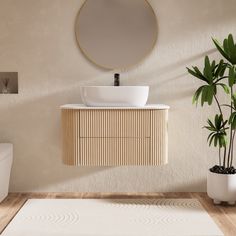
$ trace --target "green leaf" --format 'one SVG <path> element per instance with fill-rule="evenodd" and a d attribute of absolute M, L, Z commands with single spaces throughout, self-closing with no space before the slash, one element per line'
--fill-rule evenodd
<path fill-rule="evenodd" d="M 230 53 L 229 52 L 228 41 L 228 39 L 224 39 L 223 42 L 223 47 L 226 54 Z"/>
<path fill-rule="evenodd" d="M 223 76 L 227 67 L 227 65 L 225 62 L 222 66 L 221 71 L 220 69 L 219 76 L 222 77 Z"/>
<path fill-rule="evenodd" d="M 236 94 L 232 94 L 232 98 L 231 96 L 232 100 L 233 105 L 232 103 L 233 106 L 232 107 L 235 111 L 236 109 Z"/>
<path fill-rule="evenodd" d="M 194 70 L 191 69 L 187 67 L 188 73 L 189 73 L 195 77 L 203 81 L 207 82 L 206 77 L 205 79 L 203 75 L 198 73 Z"/>
<path fill-rule="evenodd" d="M 208 119 L 207 122 L 209 125 L 209 126 L 214 128 L 214 124 L 212 123 L 210 119 Z"/>
<path fill-rule="evenodd" d="M 226 53 L 224 49 L 218 41 L 217 39 L 212 38 L 213 41 L 216 47 L 223 57 L 229 61 L 230 63 L 230 58 L 227 53 Z"/>
<path fill-rule="evenodd" d="M 236 117 L 234 117 L 232 124 L 232 129 L 236 129 Z"/>
<path fill-rule="evenodd" d="M 220 128 L 222 129 L 222 128 L 226 129 L 228 128 L 224 128 L 228 121 L 229 120 L 225 120 L 222 124 Z"/>
<path fill-rule="evenodd" d="M 214 90 L 212 86 L 209 86 L 208 91 L 208 99 L 207 97 L 208 101 L 208 105 L 211 105 L 213 100 L 214 92 Z"/>
<path fill-rule="evenodd" d="M 215 72 L 216 77 L 218 77 L 220 73 L 223 68 L 224 62 L 223 60 L 220 60 L 219 65 L 218 63 L 217 68 Z"/>
<path fill-rule="evenodd" d="M 215 138 L 216 134 L 215 134 L 212 136 L 211 137 L 209 141 L 209 146 L 211 146 L 212 142 Z"/>
<path fill-rule="evenodd" d="M 218 140 L 218 139 L 217 135 L 215 135 L 214 141 L 214 145 L 216 148 Z"/>
<path fill-rule="evenodd" d="M 202 80 L 203 80 L 208 83 L 208 81 L 206 77 L 204 75 L 199 69 L 197 66 L 193 66 L 193 68 L 195 72 L 198 76 L 202 78 Z"/>
<path fill-rule="evenodd" d="M 218 138 L 219 142 L 219 146 L 221 149 L 223 144 L 222 140 L 222 136 L 219 135 Z"/>
<path fill-rule="evenodd" d="M 215 117 L 215 126 L 217 130 L 219 130 L 221 125 L 221 117 L 220 119 L 221 115 L 219 116 L 218 117 L 218 113 Z"/>
<path fill-rule="evenodd" d="M 205 64 L 204 71 L 204 75 L 207 79 L 210 84 L 212 83 L 213 79 L 212 73 L 212 69 L 209 58 L 208 56 L 205 56 Z"/>
<path fill-rule="evenodd" d="M 223 57 L 228 60 L 231 64 L 235 65 L 236 63 L 236 46 L 234 42 L 234 40 L 232 34 L 230 34 L 229 33 L 228 38 L 224 39 L 223 43 L 223 47 L 216 39 L 212 39 L 216 47 Z"/>
<path fill-rule="evenodd" d="M 214 136 L 214 132 L 211 132 L 208 136 L 207 141 L 209 141 L 209 139 L 210 139 L 213 134 Z"/>
<path fill-rule="evenodd" d="M 211 85 L 204 85 L 198 88 L 197 90 L 194 94 L 192 101 L 193 103 L 197 103 L 200 97 L 201 94 L 201 106 L 203 106 L 206 101 L 209 105 L 211 105 L 215 94 L 216 94 L 216 85 L 214 84 Z"/>
<path fill-rule="evenodd" d="M 226 85 L 222 83 L 218 83 L 217 85 L 222 87 L 227 95 L 228 93 L 229 95 L 230 91 L 227 85 Z"/>
<path fill-rule="evenodd" d="M 234 48 L 234 40 L 232 34 L 230 34 L 229 33 L 227 42 L 228 48 L 228 52 L 229 54 L 231 50 L 232 51 Z"/>
<path fill-rule="evenodd" d="M 213 132 L 214 131 L 215 132 L 216 131 L 215 128 L 213 128 L 209 126 L 204 126 L 203 128 L 209 129 L 208 130 Z"/>
<path fill-rule="evenodd" d="M 229 127 L 225 127 L 228 121 L 226 119 L 224 122 L 223 117 L 220 113 L 220 115 L 216 114 L 214 120 L 214 125 L 210 119 L 207 120 L 208 126 L 203 127 L 211 131 L 209 135 L 208 136 L 207 141 L 209 142 L 209 146 L 211 146 L 212 142 L 214 142 L 214 146 L 224 147 L 226 146 L 226 131 L 228 128 Z"/>
<path fill-rule="evenodd" d="M 234 40 L 232 34 L 229 34 L 228 39 L 228 47 L 229 51 L 228 53 L 231 59 L 231 63 L 234 64 L 236 64 L 236 45 L 234 44 Z"/>
<path fill-rule="evenodd" d="M 233 66 L 232 65 L 229 69 L 228 80 L 229 78 L 229 85 L 231 85 L 231 88 L 236 82 L 236 68 Z"/>
<path fill-rule="evenodd" d="M 219 138 L 219 144 L 220 148 L 225 147 L 226 146 L 226 142 L 225 137 L 224 135 L 220 135 Z"/>
<path fill-rule="evenodd" d="M 193 105 L 195 102 L 197 105 L 199 97 L 204 87 L 205 86 L 202 86 L 198 88 L 194 94 L 192 101 Z"/>
<path fill-rule="evenodd" d="M 217 68 L 216 62 L 217 61 L 213 60 L 211 66 L 211 73 L 213 78 L 215 76 L 215 72 Z"/>
<path fill-rule="evenodd" d="M 206 101 L 207 93 L 208 92 L 206 87 L 204 86 L 203 90 L 202 88 L 201 102 L 201 106 L 203 106 L 205 101 Z"/>
<path fill-rule="evenodd" d="M 236 112 L 233 112 L 230 116 L 228 123 L 231 125 L 232 129 L 236 129 Z"/>

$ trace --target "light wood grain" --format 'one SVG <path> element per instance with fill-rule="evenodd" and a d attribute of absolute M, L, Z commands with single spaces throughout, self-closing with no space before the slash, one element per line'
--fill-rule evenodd
<path fill-rule="evenodd" d="M 168 109 L 91 109 L 81 109 L 62 109 L 63 158 L 63 162 L 68 165 L 81 166 L 124 166 L 122 165 L 146 166 L 150 165 L 152 166 L 166 164 L 168 160 L 168 135 L 167 131 L 168 117 Z"/>
<path fill-rule="evenodd" d="M 26 202 L 27 198 L 21 196 L 21 194 L 12 194 L 14 195 L 9 195 L 0 205 L 0 233 L 2 232 L 7 225 L 11 220 L 17 213 L 24 204 Z"/>
<path fill-rule="evenodd" d="M 236 236 L 236 206 L 231 206 L 223 205 L 217 206 L 212 203 L 212 200 L 207 197 L 206 193 L 11 193 L 0 205 L 0 234 L 7 225 L 24 204 L 27 199 L 35 198 L 39 198 L 43 199 L 48 198 L 60 198 L 67 199 L 76 198 L 142 198 L 146 199 L 151 198 L 194 198 L 198 199 L 206 210 L 223 232 L 225 236 Z"/>

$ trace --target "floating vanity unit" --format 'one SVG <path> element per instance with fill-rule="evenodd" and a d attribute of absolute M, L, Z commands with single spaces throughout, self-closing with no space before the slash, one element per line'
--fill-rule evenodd
<path fill-rule="evenodd" d="M 68 165 L 81 166 L 111 166 L 134 165 L 146 166 L 149 165 L 159 165 L 166 164 L 168 160 L 168 135 L 167 131 L 168 125 L 168 111 L 169 107 L 165 105 L 147 105 L 143 107 L 89 107 L 82 105 L 69 104 L 61 106 L 62 120 L 63 152 L 63 162 Z"/>

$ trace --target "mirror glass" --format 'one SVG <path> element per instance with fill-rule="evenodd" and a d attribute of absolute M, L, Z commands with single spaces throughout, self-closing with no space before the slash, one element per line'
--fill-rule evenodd
<path fill-rule="evenodd" d="M 81 50 L 86 57 L 95 64 L 104 68 L 111 69 L 123 69 L 137 64 L 149 54 L 155 45 L 157 37 L 157 20 L 154 12 L 147 0 L 86 0 L 79 11 L 76 21 L 76 36 L 78 44 Z"/>

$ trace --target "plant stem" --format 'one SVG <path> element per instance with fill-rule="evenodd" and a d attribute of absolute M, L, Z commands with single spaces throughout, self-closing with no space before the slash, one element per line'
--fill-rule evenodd
<path fill-rule="evenodd" d="M 230 167 L 232 167 L 233 163 L 233 158 L 234 144 L 234 140 L 236 131 L 234 128 L 233 134 L 232 143 L 231 154 Z"/>
<path fill-rule="evenodd" d="M 228 151 L 227 166 L 228 168 L 230 165 L 230 161 L 231 155 L 232 149 L 231 151 L 232 147 L 232 140 L 233 136 L 232 123 L 230 126 L 230 142 Z M 230 114 L 231 116 L 233 111 L 232 107 L 233 105 L 232 98 L 233 90 L 231 86 L 230 93 L 231 105 Z"/>
<path fill-rule="evenodd" d="M 228 152 L 227 163 L 227 167 L 230 167 L 230 160 L 232 153 L 231 155 L 232 151 L 231 148 L 232 150 L 232 137 L 233 135 L 232 126 L 230 126 L 230 142 Z"/>
<path fill-rule="evenodd" d="M 215 100 L 219 109 L 220 113 L 222 116 L 223 119 L 223 114 L 221 108 L 221 107 L 217 98 L 215 94 L 214 96 Z"/>
<path fill-rule="evenodd" d="M 225 169 L 226 157 L 226 147 L 224 147 L 224 155 L 223 162 L 223 166 Z"/>
<path fill-rule="evenodd" d="M 219 166 L 221 166 L 221 148 L 219 146 Z"/>
<path fill-rule="evenodd" d="M 220 78 L 215 81 L 215 84 L 222 80 L 223 79 L 228 78 L 228 76 L 224 76 Z"/>
<path fill-rule="evenodd" d="M 222 115 L 222 120 L 223 118 L 223 113 L 219 102 L 215 94 L 214 93 L 214 98 L 216 102 L 221 115 Z M 223 161 L 223 165 L 225 169 L 226 157 L 226 147 L 224 147 L 224 152 Z"/>

